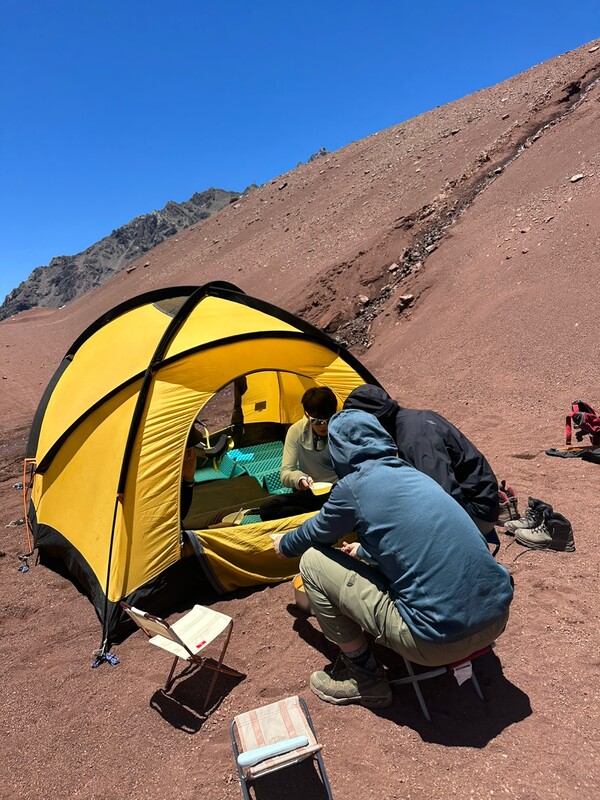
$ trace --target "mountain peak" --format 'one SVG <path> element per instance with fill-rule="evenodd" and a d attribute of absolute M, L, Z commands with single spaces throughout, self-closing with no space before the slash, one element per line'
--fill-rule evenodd
<path fill-rule="evenodd" d="M 54 257 L 47 266 L 41 266 L 34 269 L 28 278 L 8 294 L 0 308 L 0 320 L 22 311 L 37 307 L 57 308 L 84 294 L 102 283 L 159 244 L 184 229 L 211 216 L 239 197 L 240 193 L 213 188 L 197 192 L 187 201 L 180 203 L 168 201 L 162 209 L 138 216 L 126 224 L 112 231 L 109 235 L 76 255 Z"/>

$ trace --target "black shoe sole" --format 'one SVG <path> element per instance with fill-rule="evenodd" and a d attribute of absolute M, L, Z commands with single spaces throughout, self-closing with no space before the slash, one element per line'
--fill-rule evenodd
<path fill-rule="evenodd" d="M 535 550 L 541 550 L 545 549 L 550 550 L 561 552 L 575 552 L 575 546 L 570 547 L 566 545 L 554 543 L 551 542 L 546 544 L 534 544 L 527 542 L 522 541 L 519 537 L 515 537 L 517 542 L 523 546 Z"/>

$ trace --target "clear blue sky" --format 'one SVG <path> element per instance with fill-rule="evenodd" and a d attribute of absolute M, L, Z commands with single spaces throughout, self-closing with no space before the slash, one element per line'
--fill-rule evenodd
<path fill-rule="evenodd" d="M 55 256 L 77 253 L 133 218 L 212 186 L 237 191 L 266 181 L 298 165 L 322 146 L 331 151 L 424 111 L 490 85 L 600 36 L 600 0 L 528 0 L 409 3 L 398 0 L 334 0 L 272 1 L 159 0 L 2 0 L 0 15 L 0 300 L 35 268 Z"/>

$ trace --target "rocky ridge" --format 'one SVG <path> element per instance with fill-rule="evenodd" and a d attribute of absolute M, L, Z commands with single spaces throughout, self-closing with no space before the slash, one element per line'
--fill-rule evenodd
<path fill-rule="evenodd" d="M 22 311 L 37 307 L 57 308 L 82 295 L 99 285 L 162 242 L 188 227 L 211 216 L 239 197 L 239 193 L 211 188 L 203 192 L 196 193 L 187 201 L 180 203 L 169 201 L 163 209 L 139 216 L 114 231 L 79 254 L 53 258 L 48 266 L 37 267 L 26 280 L 9 293 L 0 307 L 0 320 Z"/>

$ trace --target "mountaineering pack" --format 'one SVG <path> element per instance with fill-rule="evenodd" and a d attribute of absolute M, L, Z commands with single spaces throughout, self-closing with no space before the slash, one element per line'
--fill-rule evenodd
<path fill-rule="evenodd" d="M 571 404 L 571 413 L 566 416 L 565 431 L 566 446 L 558 448 L 550 448 L 545 451 L 547 455 L 565 458 L 579 458 L 584 461 L 600 464 L 600 417 L 590 405 L 578 399 Z M 575 437 L 578 444 L 572 446 L 572 436 L 573 428 L 575 428 Z M 590 444 L 582 444 L 585 435 L 590 437 Z"/>
<path fill-rule="evenodd" d="M 595 447 L 600 447 L 600 417 L 590 405 L 582 401 L 578 400 L 572 402 L 572 412 L 566 416 L 565 430 L 566 444 L 571 446 L 572 440 L 572 427 L 576 428 L 575 435 L 577 442 L 582 442 L 584 436 L 589 435 L 591 440 L 591 445 Z"/>

